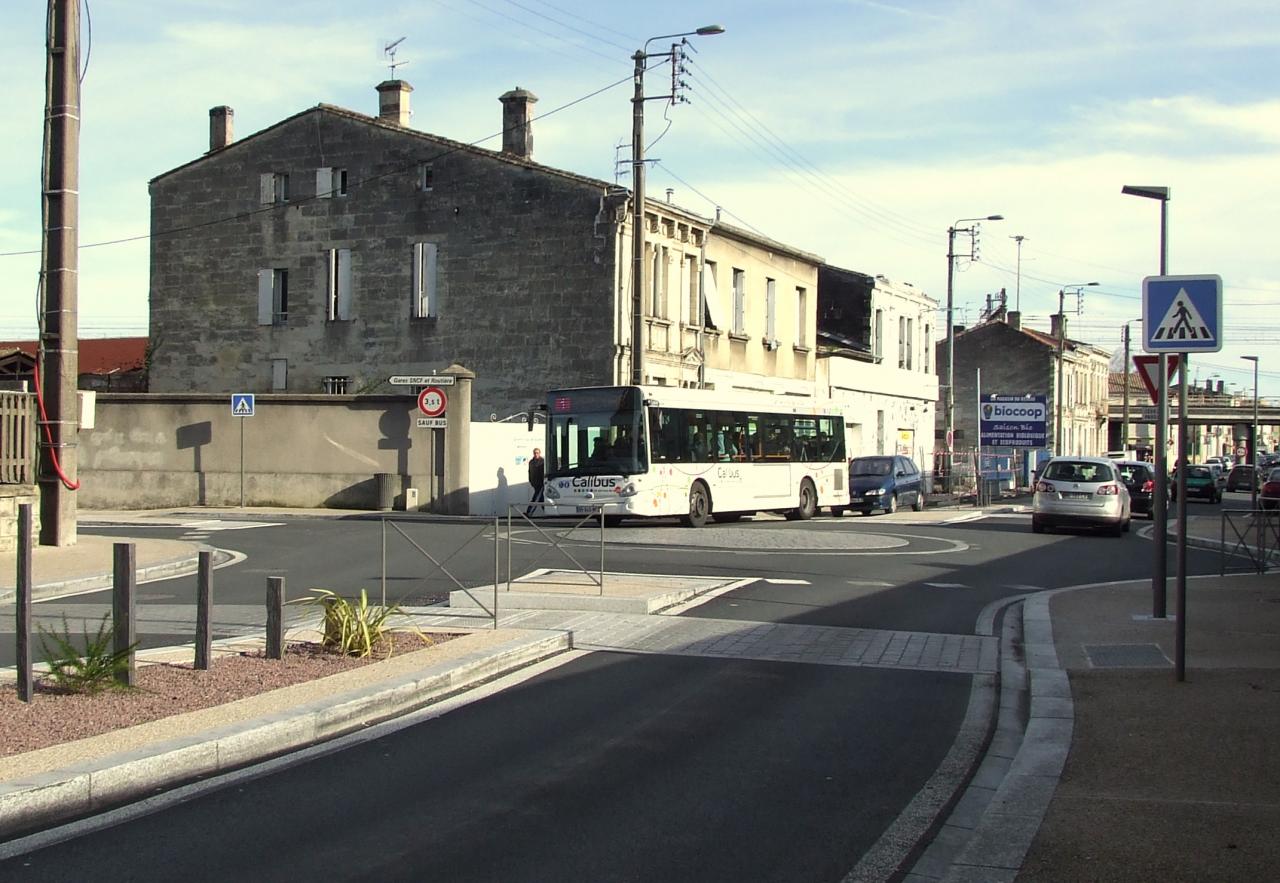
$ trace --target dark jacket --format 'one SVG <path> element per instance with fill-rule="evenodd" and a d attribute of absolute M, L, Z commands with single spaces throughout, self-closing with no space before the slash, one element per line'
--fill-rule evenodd
<path fill-rule="evenodd" d="M 529 483 L 533 488 L 537 489 L 543 486 L 545 478 L 545 460 L 541 457 L 534 457 L 529 460 L 528 465 L 528 479 Z"/>

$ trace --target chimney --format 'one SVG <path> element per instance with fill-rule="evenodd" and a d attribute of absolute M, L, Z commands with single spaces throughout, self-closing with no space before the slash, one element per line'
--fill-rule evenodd
<path fill-rule="evenodd" d="M 530 111 L 531 105 L 539 100 L 537 96 L 522 88 L 518 87 L 501 95 L 499 99 L 503 106 L 503 143 L 502 152 L 522 159 L 533 160 L 533 138 L 531 126 Z"/>
<path fill-rule="evenodd" d="M 233 130 L 234 112 L 232 108 L 224 105 L 211 108 L 209 112 L 210 122 L 209 149 L 210 153 L 227 147 L 233 140 Z"/>
<path fill-rule="evenodd" d="M 376 88 L 379 94 L 379 118 L 383 120 L 402 127 L 408 127 L 411 115 L 409 93 L 413 91 L 413 86 L 402 80 L 395 79 L 382 82 Z"/>
<path fill-rule="evenodd" d="M 1217 394 L 1221 395 L 1225 394 L 1225 380 L 1217 380 Z"/>
<path fill-rule="evenodd" d="M 1020 311 L 1011 311 L 1007 313 L 1007 323 L 1016 330 L 1021 330 L 1021 315 Z"/>
<path fill-rule="evenodd" d="M 1066 338 L 1066 318 L 1064 313 L 1059 313 L 1051 315 L 1051 335 L 1055 338 L 1061 337 Z"/>

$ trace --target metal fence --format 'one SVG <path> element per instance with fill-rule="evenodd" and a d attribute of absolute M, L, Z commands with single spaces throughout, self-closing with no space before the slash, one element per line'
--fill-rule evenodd
<path fill-rule="evenodd" d="M 35 398 L 32 393 L 4 391 L 0 393 L 0 484 L 30 485 L 34 483 L 36 469 Z"/>
<path fill-rule="evenodd" d="M 1247 571 L 1263 573 L 1280 562 L 1280 508 L 1223 509 L 1221 515 L 1220 538 L 1220 573 Z"/>

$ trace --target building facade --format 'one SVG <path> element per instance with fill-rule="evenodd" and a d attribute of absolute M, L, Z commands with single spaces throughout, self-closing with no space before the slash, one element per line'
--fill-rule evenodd
<path fill-rule="evenodd" d="M 386 383 L 393 374 L 427 374 L 454 361 L 476 372 L 473 409 L 479 419 L 506 417 L 542 400 L 547 388 L 630 382 L 632 313 L 631 194 L 613 185 L 534 163 L 528 110 L 537 97 L 522 89 L 504 94 L 504 150 L 489 151 L 408 128 L 409 84 L 396 80 L 381 84 L 379 117 L 322 104 L 239 141 L 234 140 L 230 108 L 212 109 L 209 153 L 152 180 L 151 329 L 151 390 L 351 394 L 395 391 Z M 817 272 L 820 258 L 661 202 L 649 201 L 645 213 L 645 290 L 641 292 L 645 382 L 663 385 L 727 387 L 813 395 Z"/>
<path fill-rule="evenodd" d="M 1109 352 L 1066 336 L 1065 317 L 1056 314 L 1049 334 L 1021 327 L 1020 313 L 999 311 L 988 322 L 954 333 L 955 396 L 954 441 L 955 450 L 971 450 L 978 444 L 978 416 L 979 372 L 982 393 L 1008 395 L 1044 395 L 1048 404 L 1047 445 L 1057 454 L 1097 456 L 1107 451 Z M 936 358 L 943 363 L 947 361 L 946 339 L 936 345 Z M 939 423 L 937 431 L 939 439 L 946 429 Z"/>

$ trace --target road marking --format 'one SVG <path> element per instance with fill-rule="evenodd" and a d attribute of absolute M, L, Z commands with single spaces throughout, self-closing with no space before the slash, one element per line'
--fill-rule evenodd
<path fill-rule="evenodd" d="M 811 585 L 810 581 L 801 579 L 787 579 L 765 578 L 759 581 L 776 585 Z"/>
<path fill-rule="evenodd" d="M 937 582 L 926 582 L 924 585 L 941 588 L 970 588 L 966 584 Z"/>

